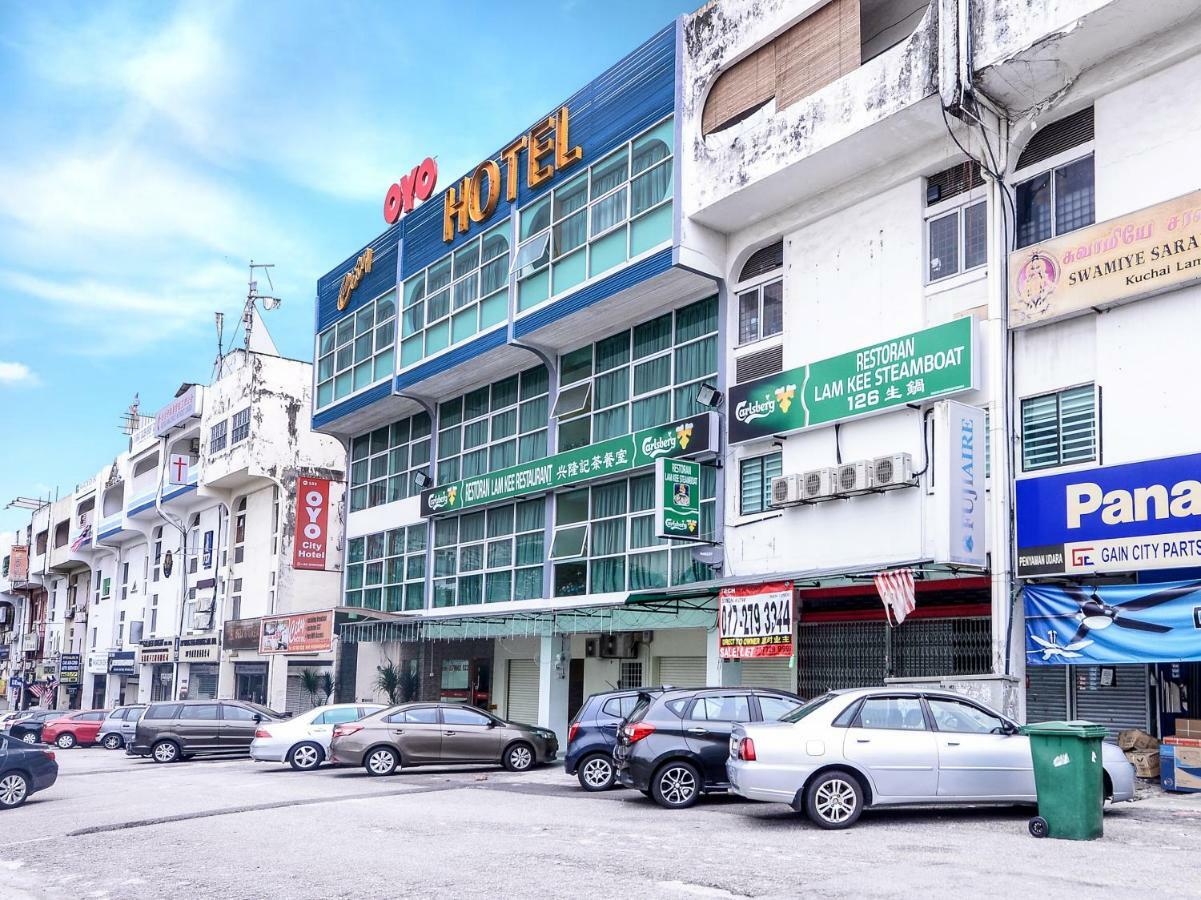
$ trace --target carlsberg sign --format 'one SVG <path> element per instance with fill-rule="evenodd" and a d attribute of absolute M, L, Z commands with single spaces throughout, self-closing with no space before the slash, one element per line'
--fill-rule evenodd
<path fill-rule="evenodd" d="M 973 389 L 976 385 L 976 364 L 974 319 L 966 317 L 730 388 L 730 443 L 735 443 L 819 426 Z"/>

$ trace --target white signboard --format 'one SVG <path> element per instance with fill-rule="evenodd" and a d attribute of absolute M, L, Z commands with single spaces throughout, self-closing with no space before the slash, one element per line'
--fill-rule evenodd
<path fill-rule="evenodd" d="M 190 457 L 186 454 L 171 454 L 169 458 L 168 475 L 169 483 L 173 485 L 180 485 L 188 483 L 191 461 Z"/>
<path fill-rule="evenodd" d="M 937 531 L 936 561 L 983 568 L 987 564 L 985 532 L 986 501 L 985 478 L 985 417 L 983 409 L 947 399 L 938 404 L 935 417 L 934 482 Z"/>
<path fill-rule="evenodd" d="M 201 413 L 201 396 L 199 387 L 194 385 L 157 412 L 154 423 L 155 433 L 159 436 L 163 436 L 176 426 L 193 417 L 199 417 Z"/>

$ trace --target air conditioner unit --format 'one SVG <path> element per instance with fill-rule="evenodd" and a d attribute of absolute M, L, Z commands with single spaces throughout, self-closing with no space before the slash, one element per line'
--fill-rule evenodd
<path fill-rule="evenodd" d="M 771 506 L 780 507 L 801 502 L 802 498 L 802 482 L 800 476 L 794 474 L 774 477 L 771 482 Z"/>
<path fill-rule="evenodd" d="M 874 471 L 871 461 L 863 460 L 837 466 L 835 479 L 837 492 L 841 495 L 851 495 L 870 491 L 874 485 Z"/>
<path fill-rule="evenodd" d="M 595 638 L 589 638 L 585 640 L 585 657 L 590 658 L 595 658 L 599 656 L 598 645 L 599 639 Z"/>
<path fill-rule="evenodd" d="M 892 489 L 913 486 L 916 482 L 913 472 L 912 459 L 910 453 L 898 453 L 875 458 L 871 462 L 875 489 Z"/>
<path fill-rule="evenodd" d="M 636 633 L 623 632 L 623 633 L 601 635 L 599 639 L 599 657 L 604 658 L 636 658 L 638 654 L 637 637 Z"/>
<path fill-rule="evenodd" d="M 823 468 L 804 473 L 801 477 L 802 485 L 802 500 L 809 501 L 827 498 L 835 495 L 835 476 L 836 470 L 832 468 Z"/>

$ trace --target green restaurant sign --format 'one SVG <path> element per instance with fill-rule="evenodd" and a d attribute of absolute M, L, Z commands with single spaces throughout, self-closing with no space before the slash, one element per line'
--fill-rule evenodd
<path fill-rule="evenodd" d="M 656 460 L 656 532 L 659 537 L 698 541 L 705 540 L 700 533 L 700 462 L 662 457 Z"/>
<path fill-rule="evenodd" d="M 729 388 L 729 437 L 731 444 L 821 426 L 976 388 L 975 319 L 966 317 Z"/>
<path fill-rule="evenodd" d="M 465 479 L 423 491 L 421 495 L 421 514 L 427 517 L 485 505 L 528 495 L 543 493 L 589 480 L 615 475 L 655 463 L 657 459 L 715 452 L 717 431 L 714 412 L 707 412 L 672 423 L 646 429 L 476 477 Z"/>

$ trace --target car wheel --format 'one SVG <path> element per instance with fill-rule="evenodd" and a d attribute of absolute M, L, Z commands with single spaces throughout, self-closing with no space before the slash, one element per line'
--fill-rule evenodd
<path fill-rule="evenodd" d="M 598 792 L 608 790 L 613 786 L 615 779 L 615 771 L 611 757 L 603 752 L 587 756 L 580 764 L 577 773 L 577 777 L 582 788 L 590 792 Z"/>
<path fill-rule="evenodd" d="M 682 809 L 690 807 L 697 802 L 700 792 L 700 775 L 698 769 L 690 763 L 676 760 L 665 765 L 656 773 L 652 782 L 652 799 L 662 807 L 670 809 Z"/>
<path fill-rule="evenodd" d="M 840 829 L 849 827 L 855 823 L 861 814 L 863 805 L 863 791 L 856 778 L 844 772 L 827 772 L 813 781 L 806 792 L 806 809 L 811 820 L 822 829 Z"/>
<path fill-rule="evenodd" d="M 506 769 L 515 772 L 526 771 L 534 765 L 535 757 L 533 749 L 530 745 L 523 742 L 519 742 L 509 747 L 505 752 L 503 762 Z"/>
<path fill-rule="evenodd" d="M 37 737 L 34 733 L 30 732 L 26 732 L 22 734 L 21 739 L 24 742 L 28 744 L 33 744 L 38 742 Z"/>
<path fill-rule="evenodd" d="M 0 808 L 10 809 L 22 805 L 29 796 L 29 782 L 25 775 L 18 772 L 10 772 L 0 777 Z"/>
<path fill-rule="evenodd" d="M 369 775 L 376 776 L 386 776 L 392 774 L 399 765 L 399 759 L 396 752 L 386 747 L 380 747 L 369 752 L 364 760 L 364 765 Z"/>
<path fill-rule="evenodd" d="M 105 748 L 111 750 L 121 749 L 123 745 L 123 741 L 120 735 L 116 734 L 107 734 L 102 743 Z"/>
<path fill-rule="evenodd" d="M 155 743 L 152 748 L 152 757 L 156 763 L 171 763 L 177 761 L 180 757 L 180 747 L 173 741 L 167 740 L 163 740 Z"/>
<path fill-rule="evenodd" d="M 325 757 L 323 751 L 319 745 L 312 743 L 302 743 L 292 748 L 288 757 L 289 764 L 294 770 L 306 771 L 318 768 Z"/>
<path fill-rule="evenodd" d="M 55 742 L 58 747 L 65 750 L 73 748 L 77 744 L 77 740 L 73 734 L 69 733 L 62 733 L 57 738 Z"/>

